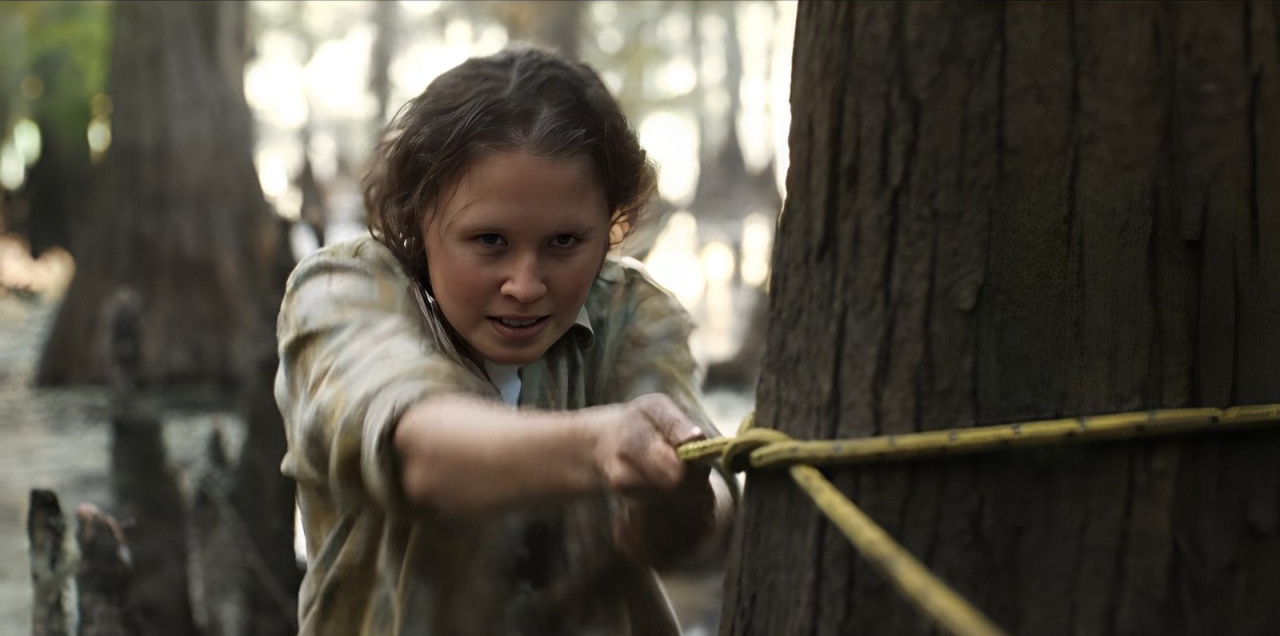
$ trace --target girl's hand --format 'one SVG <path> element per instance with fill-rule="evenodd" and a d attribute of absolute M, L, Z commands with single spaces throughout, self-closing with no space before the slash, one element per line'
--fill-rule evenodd
<path fill-rule="evenodd" d="M 608 416 L 604 418 L 596 440 L 596 463 L 605 482 L 611 490 L 624 493 L 638 489 L 671 489 L 681 484 L 687 469 L 674 450 L 677 446 L 703 437 L 703 433 L 666 395 L 651 394 L 638 397 L 625 404 L 608 407 Z"/>
<path fill-rule="evenodd" d="M 717 498 L 711 484 L 710 464 L 700 462 L 689 467 L 680 483 L 672 490 L 648 489 L 622 494 L 612 520 L 612 532 L 615 546 L 633 560 L 661 569 L 688 562 L 701 554 L 709 539 L 721 525 L 717 518 Z"/>
<path fill-rule="evenodd" d="M 612 534 L 617 548 L 634 560 L 660 568 L 678 563 L 696 554 L 717 527 L 717 496 L 712 487 L 709 464 L 701 462 L 687 465 L 677 457 L 675 447 L 702 438 L 704 433 L 665 395 L 654 394 L 639 397 L 619 407 L 618 419 L 600 439 L 599 452 L 602 470 L 619 499 L 612 522 Z"/>

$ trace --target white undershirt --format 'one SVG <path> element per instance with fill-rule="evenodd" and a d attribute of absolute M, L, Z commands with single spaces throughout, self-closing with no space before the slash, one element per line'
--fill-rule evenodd
<path fill-rule="evenodd" d="M 491 381 L 499 391 L 504 402 L 513 407 L 517 407 L 521 388 L 521 380 L 519 376 L 519 366 L 513 365 L 500 365 L 485 358 L 484 364 L 485 370 Z"/>

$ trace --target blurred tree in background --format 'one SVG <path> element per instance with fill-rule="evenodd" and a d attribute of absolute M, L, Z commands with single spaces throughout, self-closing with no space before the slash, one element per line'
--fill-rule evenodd
<path fill-rule="evenodd" d="M 586 0 L 558 0 L 540 1 L 520 0 L 501 3 L 491 9 L 506 29 L 511 40 L 535 43 L 575 59 L 581 59 L 582 40 L 585 35 L 583 27 L 584 14 L 588 8 Z"/>
<path fill-rule="evenodd" d="M 112 418 L 112 455 L 112 477 L 116 493 L 115 511 L 134 521 L 127 533 L 134 560 L 134 580 L 128 599 L 139 636 L 178 636 L 198 633 L 189 590 L 189 532 L 182 521 L 189 506 L 169 473 L 158 414 L 130 406 L 135 379 L 163 393 L 181 384 L 213 385 L 220 389 L 219 405 L 239 397 L 247 426 L 247 440 L 226 489 L 218 492 L 224 525 L 236 519 L 236 550 L 215 555 L 215 561 L 233 561 L 227 573 L 239 611 L 226 624 L 252 625 L 255 634 L 289 634 L 294 628 L 292 611 L 281 608 L 277 597 L 292 598 L 299 578 L 293 554 L 293 484 L 278 473 L 285 446 L 283 426 L 270 393 L 275 366 L 274 317 L 292 261 L 282 220 L 263 198 L 253 161 L 252 117 L 243 96 L 243 70 L 249 54 L 245 3 L 121 2 L 113 5 L 114 45 L 110 54 L 111 144 L 101 161 L 69 239 L 78 266 L 60 307 L 36 376 L 41 384 L 101 382 L 109 375 L 105 349 L 125 331 L 134 342 L 133 369 L 111 371 L 131 378 L 111 378 L 119 394 Z M 120 315 L 122 297 L 137 299 L 125 317 Z"/>
<path fill-rule="evenodd" d="M 115 41 L 111 57 L 112 142 L 98 172 L 92 193 L 73 232 L 71 248 L 79 263 L 49 339 L 36 380 L 43 384 L 102 382 L 104 370 L 100 349 L 100 312 L 105 300 L 122 287 L 136 291 L 142 300 L 141 380 L 160 384 L 193 381 L 235 384 L 252 368 L 255 359 L 274 347 L 273 326 L 288 259 L 277 237 L 282 231 L 261 193 L 252 161 L 252 122 L 242 92 L 242 70 L 247 57 L 244 23 L 247 6 L 240 3 L 122 3 L 116 4 Z"/>
<path fill-rule="evenodd" d="M 0 56 L 0 127 L 15 132 L 0 159 L 0 185 L 7 189 L 18 186 L 19 165 L 29 166 L 21 204 L 6 206 L 0 229 L 25 235 L 34 256 L 53 246 L 70 247 L 69 232 L 82 209 L 91 174 L 91 154 L 87 132 L 92 122 L 104 119 L 110 112 L 110 101 L 104 93 L 107 71 L 109 38 L 109 4 L 86 2 L 0 2 L 0 25 L 7 54 Z"/>

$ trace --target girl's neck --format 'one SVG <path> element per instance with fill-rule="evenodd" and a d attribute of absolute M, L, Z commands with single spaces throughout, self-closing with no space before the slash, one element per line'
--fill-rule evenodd
<path fill-rule="evenodd" d="M 514 365 L 503 365 L 492 361 L 486 358 L 482 358 L 482 366 L 491 383 L 497 388 L 504 402 L 513 407 L 518 406 L 519 396 L 522 382 L 519 373 L 521 367 Z"/>

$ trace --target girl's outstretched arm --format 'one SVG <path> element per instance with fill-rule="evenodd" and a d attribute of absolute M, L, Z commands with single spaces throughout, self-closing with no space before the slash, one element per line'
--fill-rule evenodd
<path fill-rule="evenodd" d="M 595 492 L 625 492 L 664 491 L 686 486 L 686 468 L 673 449 L 704 434 L 667 396 L 656 394 L 640 396 L 625 403 L 570 411 L 513 410 L 503 404 L 460 394 L 432 396 L 409 408 L 399 419 L 394 434 L 402 485 L 409 502 L 447 514 L 475 514 Z"/>

